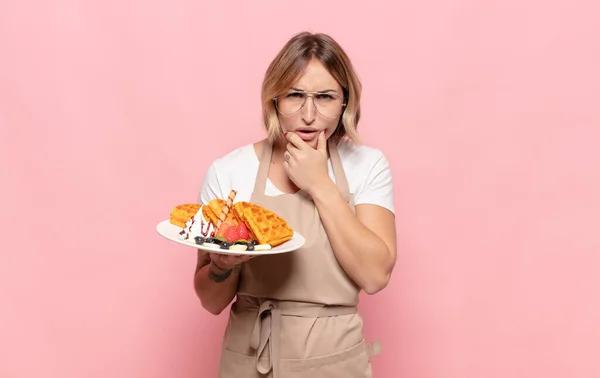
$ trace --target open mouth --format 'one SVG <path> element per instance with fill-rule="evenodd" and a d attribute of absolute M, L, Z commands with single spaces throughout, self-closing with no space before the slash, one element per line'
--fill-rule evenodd
<path fill-rule="evenodd" d="M 310 140 L 314 138 L 318 133 L 318 130 L 314 129 L 298 129 L 300 130 L 296 130 L 296 134 L 300 136 L 302 140 Z"/>

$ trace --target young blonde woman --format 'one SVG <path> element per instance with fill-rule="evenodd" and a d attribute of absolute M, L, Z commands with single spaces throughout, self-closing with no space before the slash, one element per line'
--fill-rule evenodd
<path fill-rule="evenodd" d="M 217 315 L 233 301 L 223 342 L 219 372 L 221 378 L 237 378 L 372 377 L 370 359 L 381 349 L 377 342 L 367 344 L 364 339 L 362 319 L 356 308 L 360 290 L 373 294 L 386 287 L 396 261 L 396 242 L 392 179 L 388 162 L 380 150 L 359 144 L 356 128 L 360 117 L 361 85 L 349 59 L 341 47 L 329 35 L 304 32 L 290 39 L 268 67 L 262 86 L 262 103 L 267 139 L 241 147 L 215 160 L 207 171 L 198 201 L 205 204 L 215 198 L 226 198 L 232 189 L 238 190 L 235 201 L 251 201 L 274 211 L 286 219 L 292 228 L 306 238 L 306 245 L 291 253 L 250 258 L 226 256 L 199 251 L 194 281 L 196 291 L 204 308 Z"/>

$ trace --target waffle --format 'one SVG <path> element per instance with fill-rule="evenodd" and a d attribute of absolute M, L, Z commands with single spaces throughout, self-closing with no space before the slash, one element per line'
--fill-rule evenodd
<path fill-rule="evenodd" d="M 283 243 L 289 240 L 293 237 L 294 232 L 284 219 L 279 216 L 275 213 L 265 208 L 253 203 L 241 201 L 233 205 L 233 211 L 239 219 L 245 223 L 247 227 L 259 244 L 269 244 L 274 247 Z"/>
<path fill-rule="evenodd" d="M 202 211 L 205 219 L 211 222 L 215 227 L 219 223 L 218 221 L 221 214 L 224 206 L 226 205 L 226 201 L 222 199 L 212 199 L 207 205 L 202 207 Z M 231 221 L 236 226 L 240 223 L 239 219 L 233 211 L 230 211 L 224 221 Z"/>
<path fill-rule="evenodd" d="M 181 204 L 172 209 L 170 216 L 170 223 L 178 226 L 184 228 L 187 221 L 188 221 L 197 213 L 200 208 L 201 204 Z"/>

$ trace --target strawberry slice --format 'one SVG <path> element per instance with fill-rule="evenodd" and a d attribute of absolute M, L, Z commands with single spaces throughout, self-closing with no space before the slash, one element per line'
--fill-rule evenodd
<path fill-rule="evenodd" d="M 249 234 L 247 227 L 244 223 L 240 223 L 237 227 L 230 221 L 222 223 L 217 234 L 214 236 L 220 236 L 226 239 L 230 242 L 234 242 L 240 240 L 248 240 Z"/>
<path fill-rule="evenodd" d="M 237 228 L 233 226 L 230 226 L 224 231 L 222 236 L 230 242 L 234 243 L 237 239 L 238 241 L 237 234 L 238 236 Z"/>
<path fill-rule="evenodd" d="M 248 230 L 245 224 L 244 223 L 240 223 L 237 228 L 236 230 L 237 234 L 237 239 L 235 240 L 248 240 L 249 235 Z"/>
<path fill-rule="evenodd" d="M 223 222 L 219 228 L 218 232 L 214 235 L 217 236 L 221 236 L 227 238 L 225 235 L 226 232 L 230 229 L 235 230 L 236 228 L 232 221 L 225 221 L 227 222 Z"/>

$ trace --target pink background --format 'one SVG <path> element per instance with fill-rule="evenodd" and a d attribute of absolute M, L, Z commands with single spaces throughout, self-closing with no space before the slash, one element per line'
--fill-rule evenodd
<path fill-rule="evenodd" d="M 196 199 L 205 168 L 214 158 L 263 136 L 259 106 L 260 84 L 266 66 L 289 36 L 303 29 L 330 33 L 348 50 L 364 83 L 363 117 L 359 130 L 366 143 L 381 148 L 389 157 L 395 177 L 399 259 L 389 288 L 374 297 L 361 297 L 368 339 L 380 338 L 385 352 L 372 361 L 375 377 L 446 378 L 600 377 L 600 282 L 596 276 L 600 262 L 600 143 L 598 8 L 593 1 L 476 0 L 397 2 L 306 1 L 211 2 L 189 1 L 69 1 L 41 2 L 3 0 L 0 7 L 0 206 L 0 301 L 0 378 L 117 378 L 215 377 L 221 335 L 228 314 L 214 317 L 203 311 L 192 289 L 196 250 L 163 240 L 155 231 L 156 223 L 168 217 L 171 206 Z"/>

